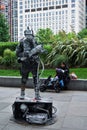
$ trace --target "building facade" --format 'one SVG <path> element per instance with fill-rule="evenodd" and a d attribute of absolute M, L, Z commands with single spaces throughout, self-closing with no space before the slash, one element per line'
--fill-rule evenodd
<path fill-rule="evenodd" d="M 86 29 L 87 27 L 87 0 L 86 1 Z"/>
<path fill-rule="evenodd" d="M 18 0 L 9 0 L 8 3 L 8 22 L 10 26 L 10 40 L 16 42 L 14 41 L 18 41 Z"/>
<path fill-rule="evenodd" d="M 19 0 L 0 0 L 0 12 L 4 14 L 9 26 L 10 40 L 11 41 L 18 41 L 18 2 L 17 1 Z"/>
<path fill-rule="evenodd" d="M 63 30 L 67 33 L 73 31 L 75 31 L 77 33 L 87 26 L 85 24 L 85 18 L 86 10 L 85 12 L 86 1 L 84 0 L 18 0 L 18 40 L 23 37 L 24 34 L 23 33 L 27 26 L 31 26 L 35 33 L 36 33 L 39 28 L 48 28 L 52 29 L 52 30 L 55 34 L 58 33 L 59 30 Z"/>
<path fill-rule="evenodd" d="M 0 0 L 0 13 L 3 13 L 7 18 L 7 7 L 6 9 L 7 4 L 7 0 Z"/>
<path fill-rule="evenodd" d="M 13 41 L 19 41 L 24 35 L 24 30 L 28 27 L 26 26 L 31 26 L 32 30 L 33 28 L 34 33 L 36 33 L 38 29 L 43 28 L 50 28 L 55 34 L 59 32 L 60 30 L 64 30 L 67 33 L 73 31 L 74 31 L 77 33 L 87 26 L 87 14 L 86 12 L 87 0 L 0 0 L 0 12 L 2 12 L 4 13 L 9 24 L 10 30 L 10 40 Z"/>

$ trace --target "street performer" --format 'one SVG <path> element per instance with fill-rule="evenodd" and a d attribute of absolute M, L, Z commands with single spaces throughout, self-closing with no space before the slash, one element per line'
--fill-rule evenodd
<path fill-rule="evenodd" d="M 43 49 L 42 45 L 39 44 L 39 46 L 35 39 L 33 32 L 33 30 L 31 30 L 28 26 L 27 28 L 24 32 L 25 38 L 21 39 L 16 49 L 16 54 L 18 58 L 18 62 L 21 63 L 21 70 L 20 70 L 22 78 L 21 81 L 21 91 L 20 98 L 23 99 L 25 98 L 25 88 L 28 78 L 29 73 L 31 72 L 33 76 L 34 87 L 35 91 L 35 99 L 38 99 L 36 100 L 40 99 L 39 91 L 38 80 L 38 66 L 40 62 L 39 55 L 41 53 L 43 53 Z"/>

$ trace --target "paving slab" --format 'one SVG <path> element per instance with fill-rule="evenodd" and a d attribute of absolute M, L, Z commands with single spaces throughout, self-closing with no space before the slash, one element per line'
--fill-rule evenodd
<path fill-rule="evenodd" d="M 35 130 L 87 130 L 87 92 L 85 91 L 61 91 L 60 93 L 52 92 L 54 91 L 40 93 L 41 97 L 50 98 L 53 102 L 53 107 L 54 105 L 57 109 L 56 117 L 56 121 L 54 124 L 50 125 L 38 125 L 22 123 L 15 122 L 14 120 L 11 120 L 13 116 L 12 109 L 12 105 L 14 102 L 16 97 L 20 95 L 20 88 L 12 88 L 0 87 L 0 130 Z M 26 89 L 26 95 L 30 97 L 34 97 L 34 89 Z"/>
<path fill-rule="evenodd" d="M 72 128 L 73 130 L 76 129 L 80 129 L 78 130 L 82 129 L 87 130 L 87 117 L 82 116 L 84 117 L 80 116 L 67 116 L 64 121 L 63 127 L 70 128 Z"/>

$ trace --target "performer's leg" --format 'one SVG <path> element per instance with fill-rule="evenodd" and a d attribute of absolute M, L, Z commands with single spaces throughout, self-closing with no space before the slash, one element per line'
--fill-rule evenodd
<path fill-rule="evenodd" d="M 28 70 L 25 70 L 25 68 L 22 68 L 21 73 L 22 77 L 21 82 L 21 91 L 20 96 L 24 98 L 25 96 L 25 90 L 28 77 Z"/>
<path fill-rule="evenodd" d="M 39 99 L 40 98 L 39 89 L 38 77 L 35 75 L 33 75 L 34 86 L 35 92 L 35 99 Z"/>
<path fill-rule="evenodd" d="M 33 70 L 32 69 L 33 79 L 35 92 L 35 99 L 40 99 L 39 88 L 39 80 L 38 71 L 37 70 L 38 66 L 39 65 L 35 66 Z"/>

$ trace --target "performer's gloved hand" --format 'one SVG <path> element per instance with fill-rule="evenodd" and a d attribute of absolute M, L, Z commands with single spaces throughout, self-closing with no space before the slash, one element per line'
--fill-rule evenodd
<path fill-rule="evenodd" d="M 48 54 L 48 51 L 44 49 L 40 51 L 42 52 L 40 53 Z"/>
<path fill-rule="evenodd" d="M 30 57 L 37 54 L 41 53 L 42 47 L 42 45 L 38 45 L 30 51 L 28 55 L 30 56 L 28 57 Z"/>
<path fill-rule="evenodd" d="M 42 48 L 42 45 L 39 45 L 35 47 L 37 52 L 41 52 Z"/>
<path fill-rule="evenodd" d="M 25 51 L 27 52 L 24 52 L 24 57 L 28 57 L 29 55 L 29 51 Z"/>

